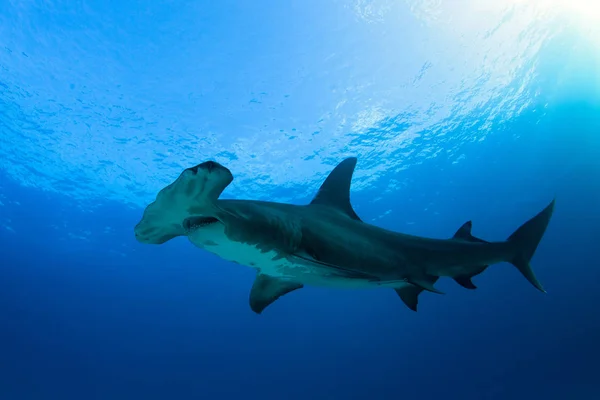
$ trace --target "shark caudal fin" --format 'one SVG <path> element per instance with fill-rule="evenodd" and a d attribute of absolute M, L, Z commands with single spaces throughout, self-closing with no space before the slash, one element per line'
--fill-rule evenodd
<path fill-rule="evenodd" d="M 514 249 L 514 256 L 509 262 L 513 264 L 534 287 L 545 293 L 545 291 L 535 275 L 530 265 L 530 261 L 534 254 L 546 230 L 554 210 L 555 200 L 553 200 L 547 207 L 520 227 L 509 237 L 507 241 Z"/>

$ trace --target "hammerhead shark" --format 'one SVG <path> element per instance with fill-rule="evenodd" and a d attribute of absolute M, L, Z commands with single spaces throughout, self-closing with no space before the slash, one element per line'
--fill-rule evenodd
<path fill-rule="evenodd" d="M 310 204 L 303 205 L 251 200 L 220 199 L 222 192 L 234 180 L 231 171 L 215 161 L 207 161 L 183 171 L 175 181 L 158 192 L 155 200 L 146 207 L 141 220 L 134 229 L 136 239 L 141 243 L 161 244 L 179 236 L 187 236 L 191 243 L 224 259 L 256 269 L 257 275 L 249 296 L 250 308 L 258 314 L 280 297 L 306 285 L 347 288 L 392 288 L 411 310 L 417 311 L 418 295 L 423 291 L 443 293 L 433 286 L 440 277 L 449 277 L 470 290 L 475 288 L 471 278 L 485 270 L 489 265 L 506 262 L 512 264 L 538 290 L 545 292 L 530 266 L 530 261 L 548 225 L 554 209 L 554 200 L 543 210 L 520 227 L 505 241 L 490 242 L 471 236 L 471 221 L 465 223 L 452 238 L 442 239 L 422 237 L 390 231 L 362 221 L 350 204 L 350 186 L 357 159 L 351 156 L 338 164 L 327 177 Z"/>

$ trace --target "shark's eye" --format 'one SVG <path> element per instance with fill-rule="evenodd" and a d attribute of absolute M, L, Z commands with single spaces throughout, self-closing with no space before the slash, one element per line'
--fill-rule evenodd
<path fill-rule="evenodd" d="M 185 230 L 189 232 L 209 225 L 210 225 L 220 221 L 213 217 L 191 217 L 183 220 L 183 226 Z"/>

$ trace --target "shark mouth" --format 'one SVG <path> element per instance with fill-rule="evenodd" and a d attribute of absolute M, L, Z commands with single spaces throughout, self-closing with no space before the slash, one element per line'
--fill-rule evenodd
<path fill-rule="evenodd" d="M 187 232 L 191 232 L 198 229 L 220 222 L 217 218 L 211 217 L 192 217 L 186 218 L 183 222 L 183 227 Z"/>

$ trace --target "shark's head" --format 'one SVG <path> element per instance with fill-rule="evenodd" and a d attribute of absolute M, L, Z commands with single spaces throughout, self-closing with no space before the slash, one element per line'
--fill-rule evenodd
<path fill-rule="evenodd" d="M 146 207 L 141 220 L 135 227 L 134 231 L 137 240 L 142 243 L 151 244 L 161 244 L 177 236 L 185 235 L 191 226 L 187 226 L 191 220 L 195 227 L 207 225 L 217 221 L 211 216 L 217 199 L 224 189 L 230 184 L 233 179 L 231 172 L 225 167 L 215 161 L 208 161 L 183 171 L 177 179 L 158 193 L 155 200 Z"/>

